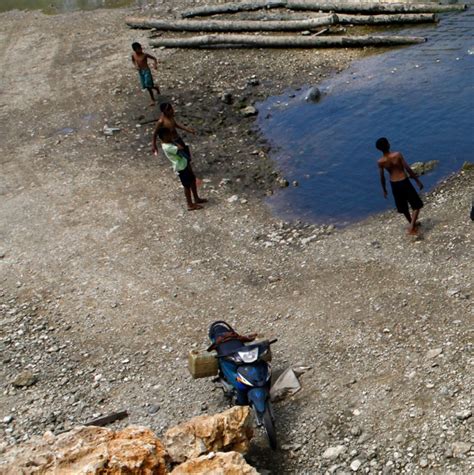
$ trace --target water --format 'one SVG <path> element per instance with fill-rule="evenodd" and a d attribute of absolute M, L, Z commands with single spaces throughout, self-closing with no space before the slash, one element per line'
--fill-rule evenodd
<path fill-rule="evenodd" d="M 376 162 L 380 154 L 373 145 L 379 136 L 389 137 L 393 150 L 401 150 L 409 163 L 436 159 L 441 162 L 434 171 L 420 178 L 428 191 L 444 177 L 459 169 L 465 160 L 473 161 L 474 139 L 474 37 L 474 12 L 472 8 L 463 14 L 443 14 L 438 26 L 404 29 L 401 34 L 427 36 L 430 40 L 424 44 L 394 50 L 353 63 L 351 69 L 317 86 L 325 93 L 318 104 L 304 102 L 305 91 L 292 91 L 259 104 L 259 126 L 274 148 L 273 156 L 289 181 L 297 180 L 300 186 L 283 189 L 267 200 L 276 214 L 287 220 L 301 219 L 312 222 L 345 225 L 394 206 L 391 195 L 388 201 L 383 199 Z"/>
<path fill-rule="evenodd" d="M 23 10 L 41 10 L 46 13 L 52 14 L 80 10 L 89 10 L 101 8 L 115 8 L 128 6 L 136 2 L 132 0 L 0 0 L 0 12 L 16 9 Z"/>

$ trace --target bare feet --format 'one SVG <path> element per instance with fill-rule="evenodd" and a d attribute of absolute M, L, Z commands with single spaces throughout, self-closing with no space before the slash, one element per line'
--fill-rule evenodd
<path fill-rule="evenodd" d="M 417 236 L 418 234 L 418 228 L 416 227 L 414 228 L 409 228 L 408 233 L 409 235 L 413 236 Z"/>
<path fill-rule="evenodd" d="M 198 204 L 192 204 L 188 206 L 188 211 L 192 211 L 202 209 L 204 208 Z"/>
<path fill-rule="evenodd" d="M 154 107 L 156 104 L 154 100 L 153 102 L 152 102 L 147 106 L 150 107 Z"/>
<path fill-rule="evenodd" d="M 207 199 L 199 198 L 194 200 L 196 201 L 194 202 L 199 203 L 207 203 L 208 201 Z"/>

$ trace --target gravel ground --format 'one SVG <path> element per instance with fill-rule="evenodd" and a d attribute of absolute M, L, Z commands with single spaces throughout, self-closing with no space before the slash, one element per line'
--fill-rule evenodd
<path fill-rule="evenodd" d="M 52 18 L 38 13 L 9 12 L 0 16 L 2 154 L 0 275 L 2 380 L 0 403 L 4 447 L 48 430 L 58 432 L 102 414 L 128 408 L 131 416 L 116 425 L 145 424 L 160 433 L 168 426 L 195 415 L 225 409 L 225 402 L 209 381 L 192 381 L 186 370 L 187 350 L 207 346 L 206 329 L 213 320 L 225 318 L 243 333 L 257 331 L 276 338 L 273 367 L 277 370 L 302 363 L 313 368 L 301 377 L 302 392 L 275 405 L 281 450 L 274 454 L 267 449 L 263 435 L 256 438 L 248 458 L 259 470 L 274 473 L 470 473 L 474 470 L 473 399 L 472 224 L 469 219 L 474 173 L 469 170 L 447 180 L 428 196 L 422 214 L 422 239 L 407 238 L 401 217 L 391 212 L 341 230 L 329 226 L 291 225 L 272 217 L 261 199 L 278 184 L 265 141 L 256 133 L 253 117 L 244 118 L 239 109 L 287 88 L 311 85 L 341 69 L 366 51 L 155 51 L 161 63 L 158 79 L 164 94 L 173 99 L 180 120 L 199 129 L 199 135 L 187 137 L 194 153 L 195 167 L 204 179 L 202 194 L 211 200 L 203 212 L 187 213 L 180 187 L 164 158 L 151 156 L 150 136 L 156 112 L 146 108 L 149 99 L 139 91 L 136 74 L 129 63 L 130 41 L 148 42 L 146 32 L 125 29 L 123 19 L 133 9 L 76 13 Z M 172 17 L 186 2 L 165 2 L 159 13 Z M 110 138 L 101 133 L 104 123 L 122 130 Z M 232 105 L 222 102 L 223 93 L 233 94 Z"/>

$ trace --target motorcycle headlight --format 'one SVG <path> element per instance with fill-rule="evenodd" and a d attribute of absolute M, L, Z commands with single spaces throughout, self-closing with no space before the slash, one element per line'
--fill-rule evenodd
<path fill-rule="evenodd" d="M 243 351 L 239 351 L 238 354 L 241 359 L 244 363 L 250 363 L 255 362 L 258 358 L 258 347 L 256 347 L 251 350 Z"/>

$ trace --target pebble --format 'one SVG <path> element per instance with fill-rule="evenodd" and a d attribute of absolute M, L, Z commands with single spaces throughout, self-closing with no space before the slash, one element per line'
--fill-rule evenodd
<path fill-rule="evenodd" d="M 359 470 L 359 469 L 362 464 L 362 462 L 360 460 L 356 459 L 350 465 L 351 470 L 355 472 Z"/>
<path fill-rule="evenodd" d="M 335 460 L 347 450 L 345 446 L 341 445 L 337 445 L 339 446 L 335 446 L 327 448 L 321 456 L 325 459 Z"/>
<path fill-rule="evenodd" d="M 3 423 L 8 424 L 10 424 L 13 420 L 13 416 L 11 415 L 9 415 L 3 418 Z"/>
<path fill-rule="evenodd" d="M 160 408 L 160 406 L 156 404 L 151 404 L 148 408 L 148 413 L 150 414 L 154 414 L 158 412 Z"/>
<path fill-rule="evenodd" d="M 432 359 L 435 358 L 441 354 L 442 354 L 443 350 L 442 348 L 435 348 L 437 349 L 433 349 L 429 350 L 426 354 L 426 358 L 428 359 Z"/>
<path fill-rule="evenodd" d="M 238 201 L 239 199 L 238 195 L 233 195 L 227 199 L 227 202 L 230 203 L 234 203 Z"/>
<path fill-rule="evenodd" d="M 242 109 L 241 109 L 240 113 L 245 117 L 249 117 L 257 115 L 258 113 L 257 109 L 253 106 L 248 106 Z"/>
<path fill-rule="evenodd" d="M 38 377 L 31 372 L 32 371 L 27 370 L 19 374 L 12 382 L 13 386 L 18 387 L 29 387 L 33 385 L 38 381 Z"/>
<path fill-rule="evenodd" d="M 455 414 L 457 419 L 461 420 L 465 420 L 471 417 L 472 415 L 472 411 L 469 409 L 464 409 L 466 410 L 459 411 Z"/>

